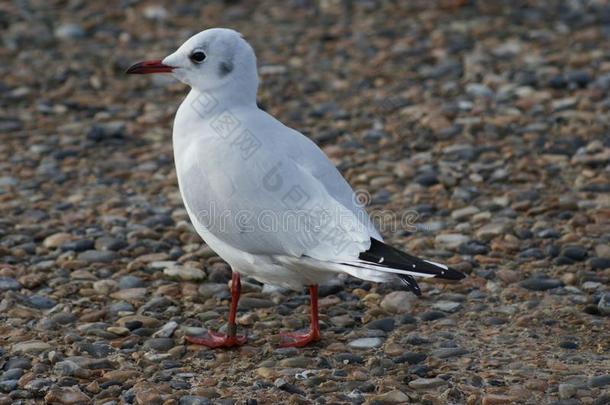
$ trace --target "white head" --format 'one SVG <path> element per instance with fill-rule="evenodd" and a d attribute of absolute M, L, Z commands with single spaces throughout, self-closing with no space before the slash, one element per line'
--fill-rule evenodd
<path fill-rule="evenodd" d="M 162 60 L 148 61 L 138 63 L 129 68 L 127 74 L 170 73 L 179 80 L 190 86 L 197 91 L 214 93 L 217 97 L 241 98 L 243 102 L 255 102 L 258 82 L 255 53 L 251 47 L 239 33 L 231 29 L 219 28 L 213 28 L 201 32 L 191 37 L 173 53 Z"/>

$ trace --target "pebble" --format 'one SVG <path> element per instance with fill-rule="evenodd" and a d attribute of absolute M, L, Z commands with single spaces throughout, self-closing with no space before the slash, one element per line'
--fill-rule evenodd
<path fill-rule="evenodd" d="M 157 338 L 153 338 L 149 339 L 144 343 L 146 348 L 164 352 L 174 347 L 175 344 L 173 339 L 162 337 Z"/>
<path fill-rule="evenodd" d="M 79 25 L 75 24 L 67 23 L 68 24 L 63 24 L 59 26 L 55 29 L 55 35 L 58 39 L 65 40 L 69 40 L 80 39 L 84 37 L 85 33 Z"/>
<path fill-rule="evenodd" d="M 205 272 L 199 269 L 191 267 L 175 266 L 164 268 L 163 272 L 166 276 L 184 281 L 200 281 L 204 280 L 206 276 Z"/>
<path fill-rule="evenodd" d="M 380 338 L 361 338 L 352 341 L 348 343 L 348 346 L 354 349 L 367 349 L 380 347 L 383 343 L 383 340 Z"/>
<path fill-rule="evenodd" d="M 588 250 L 583 247 L 576 245 L 569 245 L 564 247 L 561 251 L 562 255 L 576 261 L 581 261 L 585 259 L 588 255 Z"/>
<path fill-rule="evenodd" d="M 458 302 L 446 301 L 438 301 L 431 307 L 434 309 L 439 310 L 444 312 L 453 313 L 458 312 L 461 308 L 462 310 L 462 304 Z"/>
<path fill-rule="evenodd" d="M 171 337 L 174 332 L 177 328 L 178 327 L 178 323 L 174 321 L 170 321 L 163 325 L 161 329 L 154 333 L 153 337 L 163 338 L 167 338 Z"/>
<path fill-rule="evenodd" d="M 72 240 L 72 235 L 68 233 L 63 232 L 59 232 L 46 237 L 41 244 L 48 249 L 55 249 L 63 245 Z"/>
<path fill-rule="evenodd" d="M 111 262 L 115 260 L 117 256 L 115 252 L 109 251 L 90 250 L 86 250 L 78 255 L 78 260 L 90 263 L 97 263 L 95 262 L 103 263 L 107 263 Z"/>
<path fill-rule="evenodd" d="M 188 396 L 183 396 L 179 399 L 178 404 L 179 405 L 212 405 L 212 403 L 209 399 L 204 397 L 198 396 L 186 395 Z"/>
<path fill-rule="evenodd" d="M 607 375 L 601 375 L 595 376 L 590 378 L 589 382 L 589 386 L 592 387 L 603 387 L 609 385 L 610 385 L 610 374 L 605 374 Z"/>
<path fill-rule="evenodd" d="M 596 257 L 589 259 L 589 266 L 594 270 L 604 270 L 610 268 L 610 258 Z"/>
<path fill-rule="evenodd" d="M 446 359 L 454 357 L 458 357 L 469 353 L 469 351 L 465 349 L 457 347 L 450 347 L 446 348 L 437 349 L 432 351 L 431 355 L 440 359 Z"/>
<path fill-rule="evenodd" d="M 567 384 L 563 383 L 565 384 L 559 384 L 558 389 L 558 391 L 560 399 L 567 399 L 571 398 L 575 396 L 577 391 L 577 387 L 571 384 Z"/>
<path fill-rule="evenodd" d="M 14 344 L 11 351 L 14 353 L 21 353 L 30 354 L 30 353 L 34 354 L 39 353 L 51 349 L 51 345 L 45 342 L 36 340 L 30 340 L 32 341 L 27 341 Z"/>
<path fill-rule="evenodd" d="M 118 288 L 122 290 L 127 289 L 146 287 L 144 282 L 140 277 L 134 276 L 124 276 L 119 279 L 118 286 Z"/>
<path fill-rule="evenodd" d="M 379 404 L 402 404 L 410 402 L 410 398 L 406 394 L 398 390 L 394 390 L 386 393 L 373 396 L 372 403 Z"/>
<path fill-rule="evenodd" d="M 372 321 L 367 324 L 366 325 L 367 328 L 372 329 L 377 329 L 382 330 L 386 332 L 391 332 L 395 327 L 395 322 L 393 318 L 382 318 L 384 319 L 380 319 Z"/>
<path fill-rule="evenodd" d="M 599 313 L 603 315 L 610 316 L 610 292 L 603 294 L 598 303 L 597 307 L 599 311 Z"/>
<path fill-rule="evenodd" d="M 444 387 L 448 385 L 447 381 L 439 378 L 418 378 L 408 383 L 409 387 L 416 390 L 425 390 L 432 389 L 440 387 Z"/>
<path fill-rule="evenodd" d="M 57 403 L 67 405 L 80 405 L 84 404 L 91 403 L 91 398 L 84 393 L 77 387 L 52 387 L 48 393 L 44 396 L 44 400 L 48 403 Z"/>
<path fill-rule="evenodd" d="M 559 287 L 560 287 L 564 284 L 559 280 L 549 278 L 531 277 L 521 282 L 520 285 L 525 288 L 530 290 L 539 291 L 543 291 Z"/>
<path fill-rule="evenodd" d="M 512 404 L 515 402 L 516 398 L 512 396 L 503 395 L 497 394 L 487 394 L 483 396 L 482 401 L 482 405 L 495 405 Z"/>
<path fill-rule="evenodd" d="M 40 309 L 50 309 L 57 305 L 56 301 L 53 300 L 47 297 L 42 296 L 38 295 L 32 295 L 27 298 L 27 305 L 33 308 Z"/>
<path fill-rule="evenodd" d="M 2 292 L 12 290 L 17 290 L 21 289 L 21 285 L 18 281 L 13 278 L 7 277 L 0 277 L 0 292 Z"/>
<path fill-rule="evenodd" d="M 466 235 L 462 234 L 443 234 L 435 236 L 435 241 L 438 246 L 442 248 L 451 249 L 456 249 L 462 244 L 468 243 L 470 241 L 470 237 Z"/>
<path fill-rule="evenodd" d="M 397 363 L 404 363 L 406 362 L 412 365 L 417 364 L 422 362 L 428 357 L 425 353 L 413 352 L 405 352 L 405 353 L 401 355 L 394 360 Z"/>
<path fill-rule="evenodd" d="M 386 311 L 397 314 L 402 314 L 411 311 L 413 304 L 415 300 L 413 294 L 406 291 L 395 291 L 386 295 L 380 303 L 380 307 Z"/>

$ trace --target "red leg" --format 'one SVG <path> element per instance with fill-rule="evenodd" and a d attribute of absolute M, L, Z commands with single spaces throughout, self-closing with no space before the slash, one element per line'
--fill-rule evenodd
<path fill-rule="evenodd" d="M 198 337 L 186 336 L 185 339 L 189 342 L 194 344 L 203 345 L 212 348 L 218 348 L 223 347 L 227 348 L 242 345 L 246 342 L 246 337 L 242 335 L 237 335 L 236 332 L 237 328 L 236 321 L 237 308 L 241 289 L 240 276 L 238 272 L 233 272 L 232 274 L 231 297 L 230 308 L 229 312 L 227 334 L 216 332 L 208 331 L 203 335 Z"/>
<path fill-rule="evenodd" d="M 318 285 L 311 285 L 309 288 L 311 304 L 311 309 L 310 328 L 309 332 L 304 333 L 294 332 L 280 332 L 281 340 L 280 347 L 303 347 L 309 344 L 320 340 L 320 333 L 318 311 Z"/>

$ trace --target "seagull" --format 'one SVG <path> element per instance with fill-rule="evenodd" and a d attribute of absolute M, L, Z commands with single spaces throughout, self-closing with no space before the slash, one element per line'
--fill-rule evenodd
<path fill-rule="evenodd" d="M 310 297 L 310 329 L 306 332 L 281 333 L 281 347 L 301 347 L 320 340 L 318 309 L 318 286 L 342 273 L 373 282 L 398 282 L 417 295 L 422 295 L 414 276 L 455 280 L 463 279 L 465 274 L 438 263 L 418 258 L 386 244 L 349 184 L 320 148 L 306 136 L 288 127 L 258 107 L 256 101 L 258 82 L 256 57 L 253 49 L 240 33 L 227 28 L 211 28 L 194 35 L 173 53 L 163 59 L 136 63 L 127 70 L 128 74 L 168 73 L 192 88 L 177 110 L 173 128 L 173 148 L 179 188 L 188 215 L 195 229 L 209 247 L 232 267 L 230 308 L 226 333 L 208 331 L 200 336 L 187 336 L 189 342 L 214 348 L 239 346 L 246 342 L 246 336 L 237 334 L 236 315 L 241 286 L 240 275 L 247 275 L 261 282 L 299 291 L 308 286 Z"/>

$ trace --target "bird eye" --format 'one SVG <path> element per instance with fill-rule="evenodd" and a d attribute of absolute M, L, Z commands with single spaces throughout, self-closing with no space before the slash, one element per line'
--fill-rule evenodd
<path fill-rule="evenodd" d="M 190 56 L 190 60 L 195 63 L 200 63 L 204 61 L 206 57 L 205 53 L 201 51 L 194 51 Z"/>

